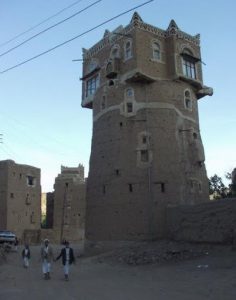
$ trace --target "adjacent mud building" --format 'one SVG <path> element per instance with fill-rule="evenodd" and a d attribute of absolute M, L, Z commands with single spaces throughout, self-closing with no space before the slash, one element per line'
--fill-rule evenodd
<path fill-rule="evenodd" d="M 54 192 L 52 196 L 53 200 L 53 208 L 51 211 L 51 217 L 53 217 L 53 221 L 51 222 L 52 234 L 52 238 L 55 242 L 59 242 L 59 243 L 65 239 L 71 242 L 76 242 L 81 241 L 84 237 L 85 211 L 85 187 L 84 168 L 80 163 L 78 167 L 69 167 L 61 166 L 61 173 L 56 177 L 54 187 Z M 50 222 L 50 217 L 47 222 L 51 223 Z"/>
<path fill-rule="evenodd" d="M 41 212 L 41 194 L 40 173 L 40 169 L 29 165 L 16 164 L 13 160 L 7 160 L 3 161 L 0 161 L 0 229 L 13 231 L 20 240 L 37 243 L 40 238 Z"/>
<path fill-rule="evenodd" d="M 89 49 L 83 49 L 82 106 L 93 110 L 93 136 L 86 196 L 87 205 L 86 216 L 86 240 L 124 240 L 151 239 L 165 236 L 165 214 L 167 206 L 182 204 L 194 204 L 208 201 L 208 181 L 204 161 L 204 151 L 201 139 L 198 114 L 198 100 L 213 93 L 212 89 L 203 84 L 199 35 L 193 36 L 181 31 L 172 19 L 166 31 L 145 23 L 138 14 L 134 13 L 130 23 L 125 27 L 121 26 L 111 32 L 106 30 L 102 39 Z"/>

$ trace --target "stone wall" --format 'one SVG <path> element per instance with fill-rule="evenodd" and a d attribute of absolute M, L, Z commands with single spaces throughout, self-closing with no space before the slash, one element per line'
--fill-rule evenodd
<path fill-rule="evenodd" d="M 225 199 L 212 201 L 208 203 L 195 205 L 186 205 L 167 208 L 167 222 L 168 236 L 175 240 L 183 241 L 200 242 L 223 243 L 232 244 L 236 238 L 236 198 Z"/>

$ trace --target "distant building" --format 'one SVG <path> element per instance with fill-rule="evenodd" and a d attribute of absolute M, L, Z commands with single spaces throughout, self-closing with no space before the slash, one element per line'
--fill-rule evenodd
<path fill-rule="evenodd" d="M 46 195 L 46 228 L 53 228 L 53 221 L 54 205 L 54 192 L 48 192 Z"/>
<path fill-rule="evenodd" d="M 14 232 L 19 239 L 35 242 L 39 241 L 41 217 L 41 194 L 40 173 L 40 169 L 32 166 L 17 164 L 12 160 L 6 160 L 4 161 L 0 161 L 0 229 L 6 229 Z"/>
<path fill-rule="evenodd" d="M 56 241 L 60 242 L 66 239 L 72 242 L 76 242 L 83 239 L 84 237 L 85 199 L 85 186 L 84 171 L 84 167 L 80 164 L 79 166 L 73 168 L 62 166 L 61 169 L 61 173 L 57 176 L 55 180 L 54 189 L 53 222 L 53 233 Z"/>
<path fill-rule="evenodd" d="M 207 95 L 212 95 L 213 90 L 203 84 L 199 35 L 193 36 L 180 30 L 173 19 L 165 31 L 144 22 L 138 14 L 134 13 L 131 21 L 126 27 L 120 26 L 112 32 L 106 30 L 102 39 L 89 49 L 83 49 L 82 106 L 93 110 L 93 133 L 89 172 L 86 196 L 86 240 L 129 240 L 158 238 L 165 235 L 166 207 L 171 205 L 186 204 L 194 204 L 208 201 L 209 190 L 206 172 L 204 151 L 200 133 L 198 111 L 198 100 Z"/>

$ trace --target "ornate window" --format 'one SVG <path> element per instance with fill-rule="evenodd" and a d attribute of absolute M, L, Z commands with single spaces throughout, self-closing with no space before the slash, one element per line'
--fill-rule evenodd
<path fill-rule="evenodd" d="M 87 80 L 86 83 L 86 97 L 91 96 L 89 95 L 94 95 L 99 85 L 99 75 L 97 74 Z"/>
<path fill-rule="evenodd" d="M 153 55 L 153 59 L 157 60 L 161 60 L 161 53 L 160 44 L 157 42 L 153 42 L 152 45 Z"/>
<path fill-rule="evenodd" d="M 182 61 L 183 75 L 189 78 L 193 79 L 197 79 L 196 72 L 196 64 L 197 60 L 193 55 L 191 51 L 187 49 L 186 48 L 182 54 Z"/>
<path fill-rule="evenodd" d="M 113 58 L 119 58 L 120 56 L 120 51 L 119 46 L 114 46 L 111 51 L 110 57 Z"/>
<path fill-rule="evenodd" d="M 131 58 L 132 56 L 132 44 L 130 40 L 126 41 L 124 48 L 124 56 L 125 60 L 127 60 Z"/>

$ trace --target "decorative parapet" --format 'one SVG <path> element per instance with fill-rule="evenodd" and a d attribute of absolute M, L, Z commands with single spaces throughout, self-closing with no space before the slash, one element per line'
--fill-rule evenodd
<path fill-rule="evenodd" d="M 138 28 L 145 31 L 152 33 L 162 38 L 166 38 L 174 35 L 178 38 L 181 38 L 189 42 L 199 46 L 200 42 L 200 34 L 193 36 L 184 32 L 179 29 L 174 20 L 171 21 L 166 31 L 158 28 L 154 26 L 143 22 L 140 16 L 135 12 L 131 20 L 130 24 L 125 27 L 124 28 L 120 26 L 112 32 L 105 30 L 105 32 L 102 40 L 101 40 L 89 49 L 83 49 L 83 59 L 89 59 L 94 56 L 104 48 L 104 47 L 112 45 L 122 38 L 128 35 L 134 28 Z"/>

